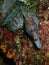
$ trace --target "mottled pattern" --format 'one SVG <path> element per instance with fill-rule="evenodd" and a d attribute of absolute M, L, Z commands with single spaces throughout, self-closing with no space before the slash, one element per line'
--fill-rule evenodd
<path fill-rule="evenodd" d="M 6 21 L 6 24 L 9 30 L 14 31 L 15 31 L 23 27 L 23 22 L 24 22 L 22 13 L 21 13 L 20 9 L 16 8 L 18 9 L 13 9 L 13 10 L 10 14 L 5 21 Z"/>

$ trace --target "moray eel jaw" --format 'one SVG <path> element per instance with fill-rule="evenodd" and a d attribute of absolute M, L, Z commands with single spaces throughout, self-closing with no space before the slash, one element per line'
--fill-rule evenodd
<path fill-rule="evenodd" d="M 40 40 L 38 39 L 36 40 L 34 40 L 34 42 L 37 48 L 40 49 L 41 49 L 42 46 Z"/>

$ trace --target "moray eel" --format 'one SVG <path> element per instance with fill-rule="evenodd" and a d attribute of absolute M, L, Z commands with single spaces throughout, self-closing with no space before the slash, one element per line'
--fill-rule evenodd
<path fill-rule="evenodd" d="M 38 36 L 38 27 L 39 21 L 37 17 L 28 9 L 26 10 L 27 9 L 23 9 L 22 12 L 25 18 L 25 23 L 24 21 L 25 27 L 26 32 L 31 36 L 29 37 L 33 37 L 31 38 L 33 39 L 35 44 L 37 48 L 41 49 L 42 46 L 40 40 Z"/>
<path fill-rule="evenodd" d="M 26 31 L 32 38 L 33 39 L 36 46 L 36 47 L 40 49 L 42 46 L 40 42 L 40 40 L 38 36 L 38 29 L 39 21 L 37 17 L 36 18 L 36 14 L 35 16 L 31 10 L 29 10 L 29 9 L 25 4 L 20 2 L 21 3 L 17 2 L 16 5 L 17 7 L 12 9 L 10 13 L 8 14 L 10 15 L 6 15 L 5 20 L 4 20 L 6 25 L 9 30 L 14 32 L 15 31 L 23 27 L 23 22 L 25 25 L 25 29 Z"/>

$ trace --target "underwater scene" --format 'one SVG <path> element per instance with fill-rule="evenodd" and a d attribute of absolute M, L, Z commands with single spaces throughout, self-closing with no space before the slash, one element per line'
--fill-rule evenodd
<path fill-rule="evenodd" d="M 49 0 L 0 0 L 0 65 L 49 65 Z"/>

